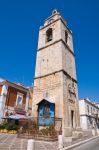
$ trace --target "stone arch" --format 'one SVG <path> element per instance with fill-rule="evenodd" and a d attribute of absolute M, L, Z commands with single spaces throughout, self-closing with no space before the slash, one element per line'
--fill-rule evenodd
<path fill-rule="evenodd" d="M 46 32 L 46 41 L 48 42 L 52 40 L 53 38 L 53 33 L 52 28 L 49 28 Z"/>

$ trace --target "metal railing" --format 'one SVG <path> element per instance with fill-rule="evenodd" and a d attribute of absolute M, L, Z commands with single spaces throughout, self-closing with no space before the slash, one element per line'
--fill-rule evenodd
<path fill-rule="evenodd" d="M 46 119 L 48 119 L 52 122 L 48 124 L 50 125 L 47 124 L 46 126 L 45 124 L 41 126 L 39 123 L 39 120 L 44 119 L 41 117 L 34 117 L 31 119 L 24 119 L 19 121 L 19 126 L 20 128 L 18 132 L 18 137 L 25 138 L 30 138 L 39 139 L 37 138 L 42 139 L 42 138 L 44 139 L 46 135 L 46 134 L 44 133 L 49 132 L 49 130 L 46 130 L 46 129 L 50 128 L 50 130 L 52 130 L 52 132 L 50 131 L 51 135 L 52 134 L 52 137 L 54 140 L 57 139 L 58 135 L 62 133 L 62 118 L 52 118 L 54 117 L 50 118 L 52 117 L 49 118 L 45 118 L 45 123 L 46 121 Z M 43 129 L 46 131 L 42 132 L 42 130 Z"/>
<path fill-rule="evenodd" d="M 25 115 L 26 115 L 25 105 L 24 104 L 22 105 L 16 105 L 15 103 L 14 108 L 15 112 L 18 113 Z"/>

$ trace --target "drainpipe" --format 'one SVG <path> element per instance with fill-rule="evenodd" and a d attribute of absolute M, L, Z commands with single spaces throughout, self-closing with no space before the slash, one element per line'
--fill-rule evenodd
<path fill-rule="evenodd" d="M 29 93 L 27 93 L 26 100 L 25 110 L 27 113 L 28 109 L 29 97 Z"/>

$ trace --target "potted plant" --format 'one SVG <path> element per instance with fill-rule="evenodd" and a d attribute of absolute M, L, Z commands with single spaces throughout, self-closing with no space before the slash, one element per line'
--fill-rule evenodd
<path fill-rule="evenodd" d="M 7 124 L 7 122 L 3 122 L 0 127 L 0 132 L 3 133 L 7 133 L 8 122 Z"/>
<path fill-rule="evenodd" d="M 13 125 L 12 130 L 13 128 L 13 134 L 16 134 L 18 129 L 18 125 L 14 124 Z"/>

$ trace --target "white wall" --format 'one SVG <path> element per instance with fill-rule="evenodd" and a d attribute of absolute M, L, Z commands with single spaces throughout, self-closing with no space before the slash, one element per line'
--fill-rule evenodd
<path fill-rule="evenodd" d="M 86 116 L 80 116 L 80 124 L 82 129 L 88 129 L 87 118 Z"/>
<path fill-rule="evenodd" d="M 4 85 L 3 85 L 0 97 L 0 123 L 1 121 L 2 116 L 3 118 L 4 113 L 4 109 L 5 105 L 6 97 L 8 86 Z"/>
<path fill-rule="evenodd" d="M 80 100 L 79 103 L 79 109 L 80 115 L 85 115 L 86 111 L 85 101 L 84 100 Z"/>

